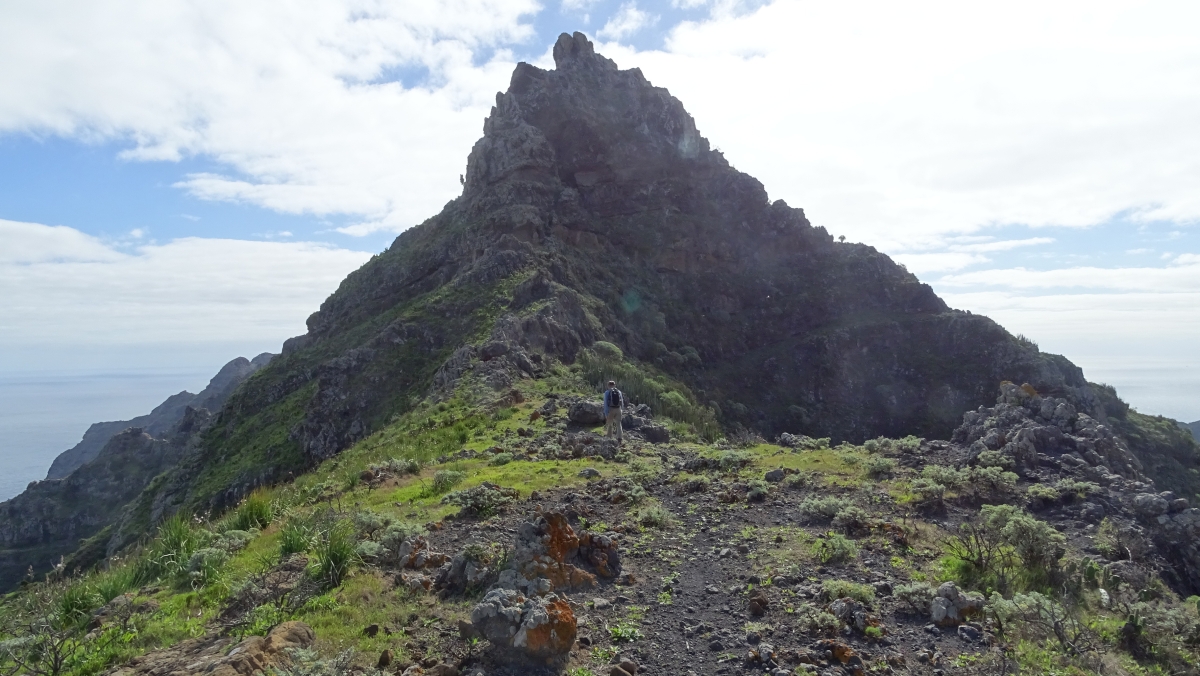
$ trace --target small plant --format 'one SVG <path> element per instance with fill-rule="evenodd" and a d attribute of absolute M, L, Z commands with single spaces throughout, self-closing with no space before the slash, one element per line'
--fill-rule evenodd
<path fill-rule="evenodd" d="M 951 490 L 957 489 L 966 483 L 968 478 L 967 473 L 947 466 L 931 464 L 925 466 L 921 473 L 921 477 Z"/>
<path fill-rule="evenodd" d="M 390 525 L 392 521 L 391 517 L 369 510 L 360 510 L 354 514 L 353 521 L 356 531 L 363 537 L 372 540 L 380 533 Z"/>
<path fill-rule="evenodd" d="M 508 452 L 502 452 L 494 455 L 489 461 L 489 465 L 494 466 L 502 466 L 512 462 L 514 457 L 512 453 Z"/>
<path fill-rule="evenodd" d="M 608 628 L 613 643 L 630 642 L 634 642 L 642 639 L 642 635 L 639 628 L 630 622 L 622 622 Z"/>
<path fill-rule="evenodd" d="M 613 647 L 601 648 L 603 647 L 594 647 L 591 652 L 591 659 L 598 663 L 605 664 L 611 661 L 619 654 L 619 650 Z"/>
<path fill-rule="evenodd" d="M 741 468 L 751 463 L 753 458 L 748 454 L 740 451 L 726 451 L 717 456 L 717 465 L 721 472 L 730 472 Z"/>
<path fill-rule="evenodd" d="M 823 564 L 835 564 L 847 562 L 857 557 L 858 551 L 857 546 L 850 540 L 841 534 L 831 532 L 813 542 L 813 554 L 818 561 Z"/>
<path fill-rule="evenodd" d="M 913 481 L 910 489 L 914 499 L 918 506 L 925 507 L 939 507 L 943 505 L 944 497 L 946 486 L 925 477 L 920 477 Z"/>
<path fill-rule="evenodd" d="M 883 637 L 883 632 L 881 628 L 877 626 L 868 626 L 863 630 L 865 636 L 873 640 L 877 640 Z"/>
<path fill-rule="evenodd" d="M 796 490 L 814 486 L 817 480 L 813 474 L 802 472 L 786 476 L 782 484 L 787 488 Z"/>
<path fill-rule="evenodd" d="M 660 605 L 672 605 L 672 595 L 670 591 L 665 590 L 658 593 L 657 600 Z"/>
<path fill-rule="evenodd" d="M 636 516 L 637 523 L 643 526 L 653 528 L 664 529 L 669 527 L 674 524 L 675 518 L 671 512 L 662 506 L 656 505 L 651 505 L 639 509 Z"/>

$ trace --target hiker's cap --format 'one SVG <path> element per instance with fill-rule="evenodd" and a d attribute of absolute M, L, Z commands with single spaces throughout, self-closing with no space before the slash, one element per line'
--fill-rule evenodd
<path fill-rule="evenodd" d="M 614 386 L 616 385 L 615 381 L 610 380 L 608 383 L 609 386 Z"/>

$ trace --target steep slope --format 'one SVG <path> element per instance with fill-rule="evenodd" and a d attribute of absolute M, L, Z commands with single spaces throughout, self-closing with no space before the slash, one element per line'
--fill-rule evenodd
<path fill-rule="evenodd" d="M 63 479 L 79 467 L 91 461 L 111 438 L 126 429 L 133 427 L 140 428 L 152 436 L 161 435 L 183 418 L 186 408 L 203 408 L 213 411 L 219 410 L 235 387 L 271 360 L 276 355 L 263 353 L 250 360 L 240 356 L 226 364 L 200 394 L 194 394 L 186 391 L 170 396 L 148 414 L 125 421 L 115 421 L 94 423 L 88 428 L 79 444 L 56 456 L 47 473 L 47 479 Z"/>
<path fill-rule="evenodd" d="M 76 562 L 88 565 L 105 554 L 110 526 L 121 517 L 123 506 L 137 498 L 154 478 L 177 465 L 196 435 L 210 419 L 212 410 L 219 410 L 231 393 L 251 375 L 270 362 L 274 355 L 266 353 L 250 360 L 240 357 L 226 364 L 199 394 L 181 393 L 169 397 L 150 414 L 128 421 L 93 424 L 79 445 L 57 457 L 51 476 L 71 468 L 65 476 L 32 483 L 23 493 L 0 504 L 0 592 L 13 588 L 31 565 L 35 571 L 44 572 L 55 562 L 79 549 L 82 541 L 94 538 L 94 550 Z"/>
<path fill-rule="evenodd" d="M 627 354 L 689 386 L 679 396 L 711 409 L 723 424 L 773 434 L 786 430 L 850 440 L 909 433 L 947 437 L 964 410 L 988 403 L 1000 381 L 1029 382 L 1041 392 L 1067 397 L 1089 411 L 1094 397 L 1080 370 L 1061 357 L 1042 354 L 985 317 L 951 310 L 917 278 L 868 245 L 839 243 L 783 201 L 769 202 L 760 182 L 734 169 L 701 135 L 680 102 L 633 70 L 620 70 L 580 34 L 563 35 L 554 48 L 555 71 L 519 64 L 469 157 L 463 194 L 430 220 L 400 235 L 390 247 L 351 275 L 308 321 L 308 333 L 285 343 L 284 354 L 232 398 L 195 453 L 133 512 L 145 516 L 151 504 L 205 511 L 230 504 L 256 485 L 278 481 L 348 447 L 431 393 L 445 392 L 465 370 L 487 367 L 490 385 L 501 391 L 521 375 L 576 358 L 580 348 L 601 339 L 619 345 Z M 123 530 L 141 533 L 149 524 L 132 515 Z"/>

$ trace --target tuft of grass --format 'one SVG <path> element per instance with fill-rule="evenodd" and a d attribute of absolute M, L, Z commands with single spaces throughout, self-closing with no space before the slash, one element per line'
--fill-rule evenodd
<path fill-rule="evenodd" d="M 241 530 L 247 531 L 253 529 L 264 529 L 273 521 L 275 510 L 267 490 L 257 489 L 250 494 L 237 508 L 232 518 L 228 522 L 228 529 Z"/>
<path fill-rule="evenodd" d="M 285 559 L 293 554 L 306 552 L 312 545 L 313 536 L 312 527 L 298 519 L 290 519 L 282 528 L 280 536 L 280 558 Z"/>
<path fill-rule="evenodd" d="M 357 548 L 354 529 L 350 523 L 340 520 L 322 533 L 316 547 L 316 577 L 330 587 L 338 587 L 357 560 Z"/>

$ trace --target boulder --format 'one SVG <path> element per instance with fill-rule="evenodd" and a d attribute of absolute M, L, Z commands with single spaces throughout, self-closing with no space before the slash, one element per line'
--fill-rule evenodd
<path fill-rule="evenodd" d="M 670 431 L 666 426 L 659 424 L 645 424 L 638 430 L 646 440 L 652 443 L 668 443 L 670 440 Z"/>
<path fill-rule="evenodd" d="M 601 402 L 583 400 L 573 403 L 568 410 L 568 417 L 571 422 L 581 425 L 596 425 L 604 422 L 603 405 Z"/>
<path fill-rule="evenodd" d="M 510 658 L 543 663 L 553 662 L 567 655 L 576 640 L 577 622 L 568 602 L 552 593 L 542 598 L 528 597 L 512 589 L 493 589 L 471 610 L 471 622 L 476 631 Z"/>
<path fill-rule="evenodd" d="M 953 582 L 946 582 L 939 587 L 930 605 L 931 621 L 937 625 L 950 626 L 961 624 L 965 619 L 977 615 L 982 611 L 985 601 L 982 595 L 976 592 L 961 592 Z"/>

